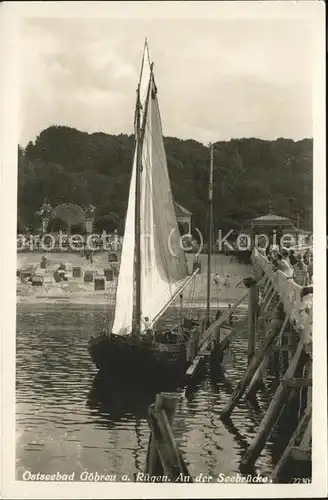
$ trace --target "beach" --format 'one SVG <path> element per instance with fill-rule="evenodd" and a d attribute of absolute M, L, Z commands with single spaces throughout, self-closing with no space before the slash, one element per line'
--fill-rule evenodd
<path fill-rule="evenodd" d="M 84 257 L 77 253 L 67 252 L 50 253 L 40 252 L 26 252 L 17 254 L 17 270 L 22 270 L 33 266 L 35 275 L 43 277 L 43 286 L 34 286 L 30 283 L 22 282 L 19 276 L 17 276 L 17 302 L 58 302 L 104 304 L 114 305 L 117 285 L 117 276 L 111 281 L 105 281 L 105 290 L 95 290 L 94 282 L 84 282 L 83 276 L 86 271 L 92 271 L 94 275 L 104 277 L 104 269 L 111 267 L 107 252 L 98 252 L 94 254 L 92 263 Z M 238 300 L 245 294 L 245 288 L 242 283 L 236 287 L 243 277 L 252 275 L 252 267 L 238 263 L 233 257 L 222 254 L 213 254 L 211 262 L 211 307 L 226 307 Z M 206 307 L 207 287 L 207 255 L 201 254 L 198 258 L 201 265 L 201 269 L 194 279 L 185 289 L 183 295 L 183 302 L 186 307 L 195 307 L 199 308 Z M 62 262 L 65 266 L 65 274 L 67 281 L 56 282 L 53 275 Z M 189 269 L 191 273 L 195 257 L 191 254 L 186 254 Z M 81 278 L 73 277 L 72 267 L 81 267 Z M 46 257 L 46 268 L 42 269 L 40 265 L 42 257 Z M 219 284 L 215 284 L 213 280 L 216 275 L 220 275 Z M 119 263 L 113 265 L 119 268 Z M 174 302 L 179 303 L 179 297 Z"/>

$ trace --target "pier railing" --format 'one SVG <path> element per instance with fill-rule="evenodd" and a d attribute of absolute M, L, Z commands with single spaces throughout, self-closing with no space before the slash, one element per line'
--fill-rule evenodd
<path fill-rule="evenodd" d="M 289 278 L 280 270 L 275 271 L 271 262 L 255 248 L 254 249 L 251 258 L 255 271 L 264 272 L 265 276 L 269 279 L 274 288 L 279 295 L 286 314 L 288 314 L 295 330 L 301 334 L 305 345 L 312 343 L 312 299 L 304 301 L 302 298 L 302 286 L 298 285 L 293 279 Z"/>
<path fill-rule="evenodd" d="M 280 381 L 268 407 L 261 420 L 257 433 L 250 444 L 240 463 L 241 472 L 252 472 L 256 461 L 275 429 L 287 422 L 290 427 L 294 426 L 295 430 L 272 475 L 272 481 L 279 482 L 286 465 L 290 457 L 308 464 L 311 460 L 312 427 L 311 423 L 312 383 L 312 293 L 304 295 L 302 287 L 280 271 L 276 271 L 266 257 L 254 249 L 251 258 L 255 275 L 258 279 L 250 282 L 249 291 L 248 324 L 248 365 L 241 379 L 234 389 L 229 400 L 221 410 L 220 417 L 222 421 L 230 422 L 232 411 L 244 396 L 249 403 L 261 409 L 256 398 L 257 393 L 265 383 L 265 372 L 270 367 Z M 255 341 L 258 329 L 264 332 L 264 339 L 257 349 Z M 302 475 L 295 469 L 296 475 Z"/>

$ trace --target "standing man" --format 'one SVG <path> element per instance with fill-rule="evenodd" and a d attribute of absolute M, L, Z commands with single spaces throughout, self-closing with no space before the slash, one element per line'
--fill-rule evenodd
<path fill-rule="evenodd" d="M 149 338 L 153 339 L 154 341 L 154 332 L 152 323 L 150 319 L 146 316 L 143 320 L 144 327 L 145 329 L 143 333 L 145 335 Z"/>

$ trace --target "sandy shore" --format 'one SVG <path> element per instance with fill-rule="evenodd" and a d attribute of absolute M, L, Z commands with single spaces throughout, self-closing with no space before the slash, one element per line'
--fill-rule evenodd
<path fill-rule="evenodd" d="M 114 304 L 117 284 L 117 278 L 112 281 L 105 282 L 105 290 L 95 292 L 93 283 L 84 283 L 83 278 L 72 278 L 72 267 L 81 267 L 83 271 L 92 270 L 99 276 L 104 276 L 104 268 L 109 267 L 107 252 L 100 252 L 94 255 L 92 264 L 78 254 L 65 252 L 57 253 L 28 252 L 17 254 L 17 269 L 23 269 L 29 266 L 35 266 L 37 275 L 42 275 L 44 280 L 43 286 L 37 287 L 27 283 L 22 283 L 17 277 L 17 302 L 44 302 L 50 301 L 76 303 L 103 303 Z M 212 256 L 211 303 L 213 307 L 224 307 L 240 299 L 245 293 L 245 288 L 242 284 L 236 289 L 237 283 L 244 277 L 252 274 L 252 268 L 237 262 L 230 257 L 219 254 Z M 207 291 L 207 255 L 200 255 L 201 269 L 194 282 L 187 286 L 184 292 L 184 303 L 186 307 L 205 307 Z M 62 261 L 66 264 L 67 281 L 56 283 L 53 277 L 53 273 Z M 40 269 L 41 256 L 47 257 L 47 269 Z M 187 258 L 190 271 L 192 270 L 194 256 L 188 253 Z M 220 285 L 216 285 L 212 280 L 217 272 L 222 279 Z M 222 284 L 224 276 L 228 276 L 226 285 Z"/>

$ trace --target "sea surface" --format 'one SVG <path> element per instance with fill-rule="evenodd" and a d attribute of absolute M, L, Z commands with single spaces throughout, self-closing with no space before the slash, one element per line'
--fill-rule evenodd
<path fill-rule="evenodd" d="M 116 474 L 118 481 L 124 473 L 133 481 L 138 472 L 144 472 L 149 436 L 149 428 L 146 418 L 148 406 L 155 400 L 155 393 L 142 387 L 133 391 L 121 388 L 118 380 L 111 381 L 107 389 L 100 391 L 97 382 L 96 369 L 89 358 L 87 343 L 89 337 L 98 335 L 107 319 L 107 311 L 103 305 L 95 304 L 58 303 L 54 300 L 47 302 L 17 303 L 16 363 L 16 465 L 17 479 L 21 479 L 24 472 L 74 474 L 75 480 L 79 480 L 82 472 L 105 474 Z M 255 408 L 242 401 L 232 413 L 232 422 L 229 426 L 222 423 L 219 414 L 244 372 L 247 362 L 247 340 L 245 333 L 234 341 L 223 362 L 223 374 L 214 381 L 208 372 L 200 382 L 189 392 L 179 391 L 180 398 L 174 424 L 174 433 L 192 477 L 202 473 L 216 478 L 221 473 L 233 475 L 238 472 L 241 458 L 257 432 L 259 422 L 272 396 L 272 387 L 276 382 L 269 372 L 265 390 L 259 393 L 259 407 Z M 265 475 L 269 474 L 277 460 L 277 444 L 268 442 L 256 463 L 257 471 Z M 167 310 L 165 321 L 172 321 L 172 310 Z"/>

